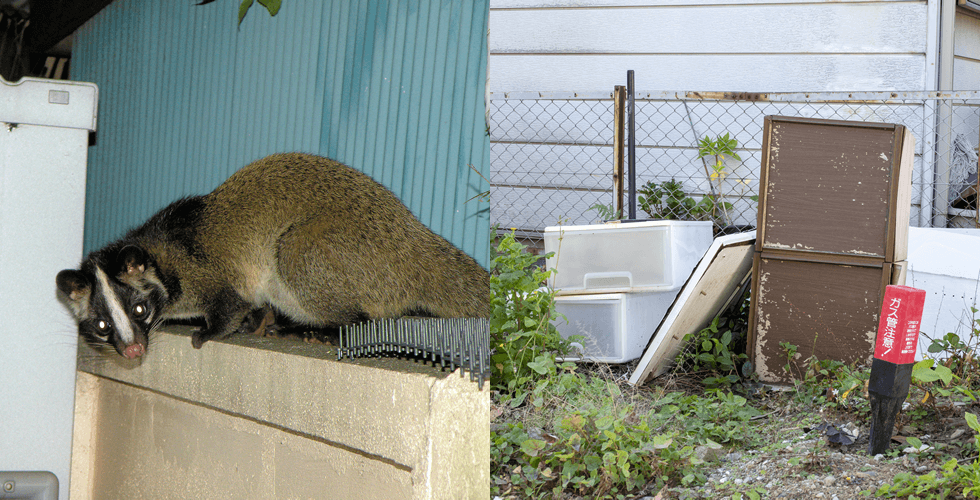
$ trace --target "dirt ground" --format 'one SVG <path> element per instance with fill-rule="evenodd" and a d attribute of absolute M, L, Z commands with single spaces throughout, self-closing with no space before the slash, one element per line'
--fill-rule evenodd
<path fill-rule="evenodd" d="M 903 472 L 921 475 L 941 468 L 946 454 L 959 455 L 974 438 L 964 418 L 953 416 L 963 410 L 949 408 L 949 416 L 940 416 L 920 428 L 906 425 L 904 430 L 932 448 L 921 452 L 902 452 L 910 447 L 900 432 L 893 440 L 888 453 L 870 457 L 868 453 L 868 425 L 863 422 L 841 422 L 840 417 L 827 416 L 842 427 L 858 431 L 858 438 L 849 446 L 829 442 L 827 432 L 799 424 L 805 417 L 796 413 L 770 417 L 781 421 L 777 426 L 789 436 L 768 449 L 746 450 L 720 454 L 708 467 L 708 482 L 703 486 L 690 489 L 674 488 L 660 494 L 660 498 L 720 498 L 755 490 L 762 498 L 803 499 L 819 498 L 844 500 L 875 497 L 874 493 L 882 484 L 891 484 L 895 475 Z M 654 499 L 656 494 L 640 498 Z"/>
<path fill-rule="evenodd" d="M 701 470 L 707 477 L 705 484 L 690 488 L 674 486 L 657 491 L 649 490 L 626 498 L 644 500 L 703 498 L 750 498 L 783 499 L 834 499 L 838 500 L 876 498 L 875 493 L 882 484 L 891 484 L 897 473 L 921 475 L 940 469 L 947 460 L 954 457 L 963 463 L 977 458 L 973 432 L 964 419 L 964 411 L 980 414 L 980 405 L 944 402 L 933 399 L 922 402 L 916 398 L 922 394 L 913 393 L 898 416 L 889 451 L 875 456 L 868 455 L 869 431 L 867 395 L 855 395 L 850 406 L 839 404 L 804 404 L 785 395 L 791 392 L 788 388 L 767 388 L 770 395 L 753 398 L 751 403 L 763 413 L 752 424 L 761 445 L 746 448 L 734 447 L 717 450 L 698 449 L 699 457 L 706 461 Z M 494 404 L 491 425 L 511 420 L 510 410 Z M 698 383 L 690 380 L 672 380 L 667 383 L 671 389 L 697 391 Z M 917 439 L 928 448 L 914 450 L 906 438 Z M 655 380 L 646 386 L 632 389 L 642 393 L 664 382 Z M 603 376 L 622 380 L 623 374 L 606 370 Z M 562 500 L 584 500 L 588 498 L 570 495 Z"/>

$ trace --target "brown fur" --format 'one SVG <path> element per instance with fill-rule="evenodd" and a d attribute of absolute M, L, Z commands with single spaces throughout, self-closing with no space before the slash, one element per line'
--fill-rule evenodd
<path fill-rule="evenodd" d="M 143 249 L 148 257 L 146 268 L 137 268 L 131 277 L 122 272 L 116 278 L 136 284 L 169 283 L 167 303 L 161 307 L 162 316 L 172 318 L 204 316 L 209 326 L 193 337 L 196 348 L 211 338 L 222 338 L 242 328 L 252 311 L 270 306 L 296 323 L 318 326 L 338 326 L 363 318 L 389 318 L 420 312 L 439 317 L 489 317 L 489 274 L 476 261 L 424 226 L 393 193 L 361 172 L 326 158 L 300 153 L 275 154 L 246 166 L 193 206 L 200 208 L 188 216 L 177 202 L 116 243 L 97 253 L 99 261 L 114 262 L 110 249 L 133 245 Z"/>

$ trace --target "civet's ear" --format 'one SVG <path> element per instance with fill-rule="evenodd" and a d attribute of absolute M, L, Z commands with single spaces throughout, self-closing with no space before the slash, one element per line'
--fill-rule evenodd
<path fill-rule="evenodd" d="M 72 302 L 77 302 L 83 300 L 87 300 L 91 292 L 91 284 L 85 274 L 77 270 L 66 269 L 59 272 L 56 277 L 57 288 Z"/>
<path fill-rule="evenodd" d="M 56 277 L 56 282 L 58 290 L 63 294 L 68 305 L 77 318 L 85 316 L 92 291 L 92 284 L 87 275 L 81 271 L 75 270 L 67 269 L 59 272 Z"/>
<path fill-rule="evenodd" d="M 119 251 L 116 257 L 116 276 L 121 279 L 125 277 L 131 277 L 145 272 L 148 260 L 148 254 L 141 248 L 134 245 L 127 245 Z"/>

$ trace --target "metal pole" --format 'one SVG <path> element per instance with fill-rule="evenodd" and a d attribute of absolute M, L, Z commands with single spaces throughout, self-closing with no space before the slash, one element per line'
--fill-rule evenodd
<path fill-rule="evenodd" d="M 953 141 L 956 135 L 952 128 L 952 100 L 940 98 L 937 102 L 937 124 L 936 153 L 937 159 L 934 170 L 932 227 L 947 227 L 949 206 L 950 172 L 952 164 Z M 940 92 L 952 90 L 953 84 L 952 80 L 954 59 L 953 45 L 954 41 L 953 34 L 957 1 L 943 0 L 940 4 L 940 32 L 938 88 Z"/>
<path fill-rule="evenodd" d="M 628 156 L 629 178 L 629 220 L 636 220 L 636 179 L 635 156 L 635 103 L 634 96 L 635 92 L 634 83 L 634 71 L 629 69 L 627 73 L 628 111 Z"/>

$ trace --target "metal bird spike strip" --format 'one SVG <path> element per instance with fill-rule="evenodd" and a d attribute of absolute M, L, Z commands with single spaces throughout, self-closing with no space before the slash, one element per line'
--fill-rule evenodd
<path fill-rule="evenodd" d="M 351 357 L 403 356 L 423 358 L 440 363 L 443 368 L 448 366 L 451 372 L 458 367 L 470 372 L 470 379 L 478 382 L 482 391 L 483 383 L 490 373 L 489 355 L 490 349 L 489 320 L 485 318 L 401 318 L 397 319 L 374 320 L 341 328 L 339 341 L 338 360 L 346 356 Z"/>

